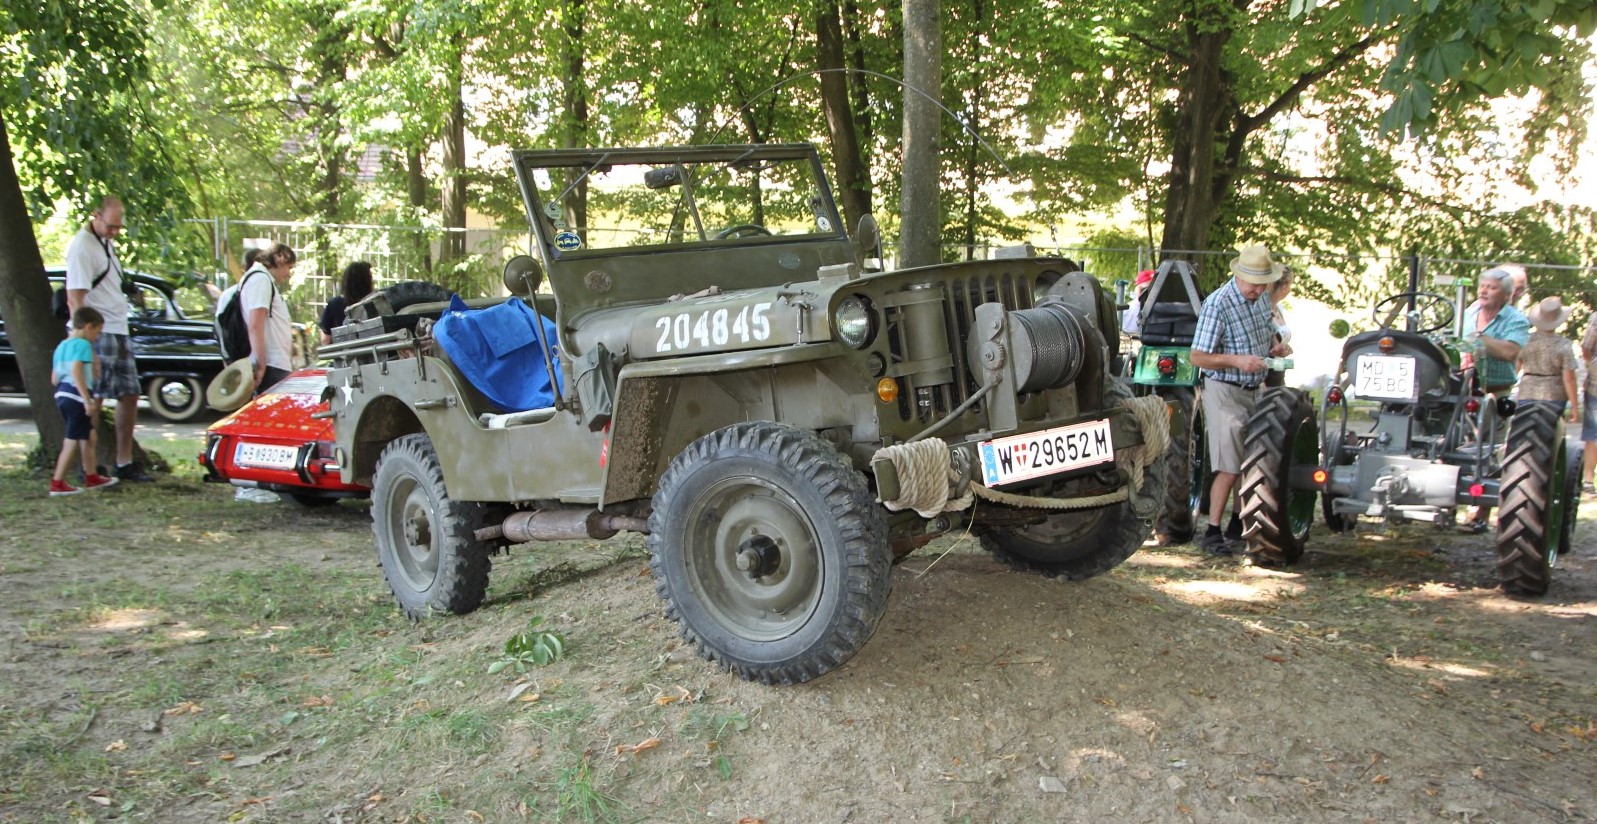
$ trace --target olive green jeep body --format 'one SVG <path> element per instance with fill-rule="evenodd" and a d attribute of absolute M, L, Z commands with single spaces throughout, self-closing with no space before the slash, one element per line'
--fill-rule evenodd
<path fill-rule="evenodd" d="M 333 359 L 331 407 L 344 479 L 372 485 L 374 528 L 384 574 L 406 613 L 469 612 L 483 601 L 492 554 L 509 545 L 539 540 L 602 539 L 624 531 L 646 532 L 653 571 L 668 613 L 704 656 L 750 679 L 782 684 L 807 680 L 843 663 L 868 640 L 885 607 L 893 562 L 946 531 L 969 528 L 994 555 L 1018 568 L 1078 579 L 1112 569 L 1143 544 L 1163 496 L 1167 409 L 1155 399 L 1134 399 L 1108 372 L 1117 344 L 1114 305 L 1098 283 L 1060 260 L 1022 256 L 875 273 L 875 222 L 864 221 L 857 239 L 846 233 L 813 146 L 799 144 L 514 152 L 537 260 L 521 256 L 505 266 L 509 300 L 526 300 L 558 329 L 557 340 L 542 341 L 542 357 L 564 387 L 548 409 L 496 409 L 427 332 L 445 305 L 375 299 L 357 305 L 324 353 Z"/>

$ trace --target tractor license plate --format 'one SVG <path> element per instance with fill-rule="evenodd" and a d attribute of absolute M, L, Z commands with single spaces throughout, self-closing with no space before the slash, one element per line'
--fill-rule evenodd
<path fill-rule="evenodd" d="M 239 442 L 235 448 L 234 464 L 241 467 L 283 469 L 294 470 L 298 450 L 291 446 Z"/>
<path fill-rule="evenodd" d="M 1114 461 L 1113 444 L 1109 420 L 1103 419 L 979 443 L 984 485 L 992 487 Z"/>
<path fill-rule="evenodd" d="M 1415 399 L 1415 382 L 1416 360 L 1411 356 L 1359 355 L 1357 359 L 1354 389 L 1355 396 L 1362 399 L 1397 400 L 1410 401 Z"/>

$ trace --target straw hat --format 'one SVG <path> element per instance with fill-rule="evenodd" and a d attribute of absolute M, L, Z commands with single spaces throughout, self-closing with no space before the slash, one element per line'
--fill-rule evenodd
<path fill-rule="evenodd" d="M 235 410 L 244 405 L 252 396 L 255 382 L 253 366 L 249 358 L 242 358 L 229 365 L 212 380 L 206 390 L 206 401 L 212 407 L 220 411 L 227 412 Z"/>
<path fill-rule="evenodd" d="M 1231 261 L 1230 266 L 1231 271 L 1238 279 L 1251 284 L 1269 284 L 1278 280 L 1282 275 L 1283 265 L 1274 262 L 1267 247 L 1263 245 L 1251 245 L 1241 249 L 1239 256 Z"/>
<path fill-rule="evenodd" d="M 1530 321 L 1538 330 L 1546 332 L 1555 332 L 1567 319 L 1571 310 L 1567 307 L 1563 306 L 1559 297 L 1555 296 L 1544 299 L 1527 313 Z"/>

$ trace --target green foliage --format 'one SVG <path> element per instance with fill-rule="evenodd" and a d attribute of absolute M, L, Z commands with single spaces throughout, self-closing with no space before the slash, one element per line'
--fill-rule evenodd
<path fill-rule="evenodd" d="M 489 665 L 488 674 L 496 674 L 508 669 L 518 674 L 526 672 L 530 666 L 545 666 L 561 659 L 564 654 L 564 641 L 557 633 L 535 630 L 542 621 L 542 616 L 532 616 L 526 629 L 513 635 L 505 642 L 502 657 Z"/>

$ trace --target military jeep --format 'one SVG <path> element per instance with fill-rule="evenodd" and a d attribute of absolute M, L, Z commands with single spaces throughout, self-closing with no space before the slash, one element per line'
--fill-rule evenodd
<path fill-rule="evenodd" d="M 970 530 L 998 558 L 1017 568 L 1075 580 L 1119 565 L 1145 541 L 1164 494 L 1169 409 L 1156 398 L 1135 399 L 1108 374 L 1116 343 L 1114 305 L 1098 283 L 1052 259 L 1024 256 L 880 273 L 874 220 L 863 219 L 854 239 L 844 229 L 814 146 L 799 144 L 513 152 L 537 258 L 519 256 L 504 267 L 509 298 L 468 301 L 465 312 L 522 300 L 547 321 L 525 366 L 560 376 L 558 394 L 546 408 L 499 408 L 431 329 L 455 310 L 442 303 L 375 298 L 355 308 L 322 354 L 335 363 L 329 377 L 341 476 L 369 485 L 379 562 L 398 604 L 411 616 L 474 610 L 483 601 L 493 553 L 531 541 L 604 539 L 625 531 L 643 533 L 664 610 L 703 656 L 749 680 L 787 684 L 813 679 L 848 660 L 870 638 L 886 606 L 892 563 L 950 530 Z"/>

